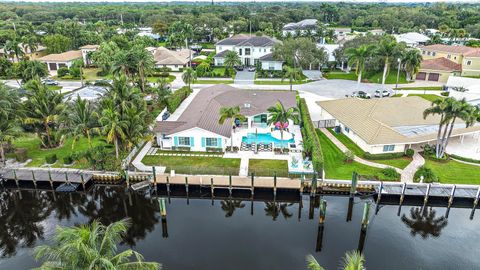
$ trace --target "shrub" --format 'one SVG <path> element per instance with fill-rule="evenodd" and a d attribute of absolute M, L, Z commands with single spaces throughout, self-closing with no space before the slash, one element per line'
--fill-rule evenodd
<path fill-rule="evenodd" d="M 109 73 L 109 71 L 107 70 L 101 70 L 99 71 L 95 74 L 99 77 L 103 77 L 108 75 Z"/>
<path fill-rule="evenodd" d="M 240 147 L 234 146 L 233 145 L 233 152 L 237 152 L 238 152 L 239 148 Z M 227 146 L 226 149 L 227 152 L 232 152 L 231 150 L 232 148 L 231 146 Z"/>
<path fill-rule="evenodd" d="M 344 162 L 349 163 L 353 162 L 354 158 L 354 155 L 352 151 L 348 150 L 346 152 L 345 150 L 344 156 L 345 154 L 344 158 Z"/>
<path fill-rule="evenodd" d="M 72 164 L 73 162 L 73 157 L 70 155 L 68 155 L 63 158 L 63 163 L 66 164 Z"/>
<path fill-rule="evenodd" d="M 421 178 L 422 175 L 423 177 L 423 182 L 426 183 L 438 182 L 439 181 L 438 176 L 436 176 L 434 172 L 429 168 L 425 166 L 422 166 L 415 172 L 414 177 L 414 182 L 420 182 Z"/>
<path fill-rule="evenodd" d="M 400 174 L 393 168 L 392 167 L 389 167 L 382 169 L 380 173 L 382 174 L 379 177 L 380 179 L 385 180 L 397 180 L 400 178 Z"/>
<path fill-rule="evenodd" d="M 15 151 L 15 157 L 17 161 L 22 163 L 28 160 L 28 154 L 27 149 L 23 148 L 17 148 Z"/>
<path fill-rule="evenodd" d="M 405 156 L 410 157 L 410 158 L 413 157 L 414 153 L 415 153 L 413 149 L 407 149 L 405 153 Z"/>
<path fill-rule="evenodd" d="M 191 89 L 185 86 L 181 88 L 174 92 L 173 93 L 167 101 L 167 108 L 168 112 L 173 113 L 180 105 L 183 101 L 185 99 L 192 93 Z"/>
<path fill-rule="evenodd" d="M 222 148 L 214 147 L 206 147 L 206 151 L 209 152 L 216 152 L 220 153 L 224 151 L 223 150 Z"/>
<path fill-rule="evenodd" d="M 436 146 L 432 146 L 427 144 L 428 145 L 423 146 L 423 154 L 426 156 L 430 156 L 435 155 L 436 151 Z"/>
<path fill-rule="evenodd" d="M 365 152 L 363 156 L 363 158 L 371 160 L 390 159 L 396 158 L 400 158 L 404 156 L 405 154 L 402 152 L 398 153 L 394 153 L 376 154 L 372 154 L 368 152 Z"/>
<path fill-rule="evenodd" d="M 160 68 L 155 68 L 155 71 L 160 72 L 170 72 L 172 71 L 171 68 L 167 67 L 158 67 Z"/>
<path fill-rule="evenodd" d="M 445 91 L 440 93 L 442 94 L 440 95 L 447 97 L 449 96 L 450 92 Z"/>
<path fill-rule="evenodd" d="M 56 163 L 57 159 L 57 155 L 55 154 L 49 154 L 51 155 L 47 155 L 45 158 L 46 163 L 48 164 L 52 164 Z"/>
<path fill-rule="evenodd" d="M 171 148 L 173 149 L 171 150 L 180 151 L 190 151 L 191 149 L 190 147 L 186 146 L 176 146 Z"/>
<path fill-rule="evenodd" d="M 57 71 L 57 76 L 61 78 L 69 74 L 69 69 L 66 67 L 60 67 Z"/>
<path fill-rule="evenodd" d="M 455 155 L 453 154 L 448 155 L 452 158 L 460 160 L 467 162 L 473 163 L 477 163 L 480 164 L 480 160 L 468 158 L 460 156 Z"/>
<path fill-rule="evenodd" d="M 308 149 L 311 155 L 313 167 L 316 172 L 322 173 L 323 169 L 323 162 L 324 164 L 323 155 L 319 139 L 312 122 L 308 109 L 305 99 L 301 98 L 299 101 L 299 108 L 304 132 L 303 137 L 311 140 L 310 145 L 311 149 Z"/>

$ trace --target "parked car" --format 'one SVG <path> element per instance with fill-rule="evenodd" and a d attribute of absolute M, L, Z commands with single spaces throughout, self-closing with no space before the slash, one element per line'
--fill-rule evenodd
<path fill-rule="evenodd" d="M 238 71 L 243 71 L 244 70 L 244 66 L 237 66 L 234 68 Z"/>
<path fill-rule="evenodd" d="M 257 69 L 254 67 L 249 67 L 248 70 L 249 72 L 253 72 Z"/>
<path fill-rule="evenodd" d="M 351 96 L 354 97 L 362 98 L 366 99 L 370 99 L 371 97 L 371 95 L 370 94 L 363 91 L 357 91 L 359 92 L 355 91 L 357 92 L 353 92 Z"/>
<path fill-rule="evenodd" d="M 390 92 L 386 90 L 376 90 L 374 96 L 379 98 L 382 97 L 388 97 L 390 96 Z"/>
<path fill-rule="evenodd" d="M 43 79 L 41 80 L 42 84 L 53 86 L 55 86 L 59 84 L 57 81 L 47 78 L 45 79 Z"/>

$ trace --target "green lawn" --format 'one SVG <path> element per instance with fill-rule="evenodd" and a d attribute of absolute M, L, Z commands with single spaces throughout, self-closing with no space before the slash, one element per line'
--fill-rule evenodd
<path fill-rule="evenodd" d="M 29 134 L 28 136 L 21 137 L 15 140 L 13 143 L 17 148 L 26 148 L 27 152 L 28 158 L 33 160 L 26 166 L 33 167 L 37 167 L 41 166 L 45 164 L 45 157 L 52 154 L 56 154 L 58 159 L 56 163 L 53 167 L 64 167 L 63 158 L 71 154 L 79 151 L 83 151 L 88 149 L 88 143 L 86 138 L 81 138 L 75 143 L 75 147 L 72 151 L 72 146 L 73 138 L 67 138 L 63 146 L 53 149 L 40 149 L 40 139 L 33 134 Z M 101 145 L 106 143 L 100 137 L 96 137 L 92 139 L 92 145 L 95 146 Z M 88 164 L 81 162 L 76 162 L 75 164 L 69 167 L 73 168 L 77 168 L 81 169 L 88 168 Z"/>
<path fill-rule="evenodd" d="M 334 72 L 329 72 L 324 74 L 324 77 L 328 79 L 335 79 L 352 80 L 357 80 L 357 75 L 353 72 L 347 73 L 343 72 L 333 71 Z"/>
<path fill-rule="evenodd" d="M 402 87 L 394 88 L 394 90 L 415 90 L 432 91 L 442 91 L 443 89 L 443 87 L 441 86 L 430 86 L 426 87 Z"/>
<path fill-rule="evenodd" d="M 275 173 L 279 177 L 288 177 L 288 161 L 284 160 L 275 160 L 255 159 L 249 159 L 249 169 L 248 173 L 250 176 L 253 171 L 256 176 L 269 176 L 273 177 Z"/>
<path fill-rule="evenodd" d="M 101 77 L 97 76 L 97 72 L 98 72 L 102 69 L 98 68 L 85 68 L 81 71 L 83 71 L 83 75 L 85 78 L 85 80 L 92 81 L 94 81 L 98 79 L 102 79 L 105 77 Z"/>
<path fill-rule="evenodd" d="M 434 173 L 438 176 L 441 183 L 462 184 L 471 184 L 480 185 L 480 166 L 476 166 L 462 163 L 452 160 L 445 162 L 439 162 L 428 159 L 426 159 L 425 166 L 431 168 Z"/>
<path fill-rule="evenodd" d="M 432 102 L 438 99 L 443 99 L 444 97 L 433 94 L 408 94 L 408 96 L 418 96 L 423 98 L 427 100 Z"/>
<path fill-rule="evenodd" d="M 62 89 L 63 88 L 62 86 L 54 85 L 50 85 L 46 87 L 50 90 L 52 90 L 57 91 Z"/>
<path fill-rule="evenodd" d="M 324 158 L 324 167 L 326 175 L 326 178 L 333 179 L 351 179 L 353 171 L 355 171 L 361 175 L 368 176 L 372 179 L 377 175 L 381 173 L 381 169 L 376 168 L 365 165 L 354 161 L 350 163 L 344 163 L 344 154 L 321 132 L 317 130 L 321 145 Z"/>
<path fill-rule="evenodd" d="M 290 82 L 287 80 L 282 81 L 266 80 L 256 80 L 255 79 L 254 84 L 261 85 L 290 85 Z M 304 84 L 309 82 L 311 82 L 307 80 L 304 80 L 300 81 L 295 81 L 292 83 L 293 85 Z"/>
<path fill-rule="evenodd" d="M 357 75 L 353 71 L 349 73 L 338 71 L 334 71 L 323 74 L 326 79 L 335 79 L 354 80 L 358 79 Z M 381 83 L 383 75 L 383 71 L 371 74 L 373 73 L 366 72 L 362 77 L 362 81 L 365 80 L 372 83 Z M 397 76 L 397 71 L 394 69 L 392 69 L 387 76 L 385 84 L 395 84 Z M 400 84 L 410 83 L 406 80 L 404 72 L 400 72 L 399 81 Z"/>
<path fill-rule="evenodd" d="M 157 76 L 149 76 L 148 78 L 147 76 L 147 81 L 155 83 L 163 77 Z M 170 75 L 166 78 L 168 83 L 170 83 L 174 81 L 176 77 L 174 75 Z"/>
<path fill-rule="evenodd" d="M 344 134 L 341 133 L 339 134 L 330 129 L 328 129 L 331 134 L 332 134 L 350 150 L 355 155 L 364 159 L 366 159 L 365 156 L 365 151 L 364 151 L 356 144 L 349 138 Z M 398 168 L 403 169 L 410 163 L 412 159 L 405 157 L 401 157 L 403 158 L 382 159 L 378 159 L 372 160 L 370 161 L 374 162 L 387 165 Z"/>
<path fill-rule="evenodd" d="M 148 166 L 166 166 L 166 172 L 170 172 L 172 170 L 179 174 L 189 174 L 196 175 L 194 174 L 215 175 L 226 175 L 230 174 L 234 175 L 238 175 L 240 166 L 240 159 L 235 159 L 216 157 L 195 157 L 173 156 L 145 156 L 142 162 Z"/>
<path fill-rule="evenodd" d="M 232 84 L 235 82 L 232 80 L 198 80 L 198 79 L 193 83 L 196 84 Z"/>

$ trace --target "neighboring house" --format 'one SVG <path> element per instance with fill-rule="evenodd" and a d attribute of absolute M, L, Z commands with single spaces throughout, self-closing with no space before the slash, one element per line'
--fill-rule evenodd
<path fill-rule="evenodd" d="M 312 34 L 316 34 L 318 20 L 314 19 L 306 19 L 296 23 L 289 23 L 284 26 L 282 30 L 282 34 L 284 37 L 288 35 L 295 36 L 302 35 L 309 32 L 309 30 Z"/>
<path fill-rule="evenodd" d="M 48 70 L 51 72 L 56 72 L 59 68 L 63 67 L 67 67 L 70 68 L 75 60 L 82 59 L 82 51 L 80 50 L 71 50 L 73 51 L 69 51 L 57 54 L 50 54 L 40 58 L 38 60 L 42 62 L 47 64 Z"/>
<path fill-rule="evenodd" d="M 163 149 L 168 149 L 187 148 L 193 151 L 223 150 L 232 143 L 230 140 L 232 129 L 231 120 L 227 119 L 223 124 L 219 124 L 220 112 L 220 108 L 225 107 L 240 106 L 240 113 L 248 119 L 242 123 L 237 119 L 236 130 L 233 137 L 239 140 L 234 139 L 234 145 L 240 146 L 242 138 L 240 134 L 254 134 L 258 131 L 259 135 L 264 130 L 271 131 L 267 124 L 268 114 L 267 109 L 275 105 L 278 101 L 282 102 L 285 108 L 296 107 L 296 93 L 289 91 L 272 91 L 242 90 L 226 85 L 215 85 L 193 93 L 195 95 L 189 104 L 180 112 L 174 112 L 166 121 L 157 121 L 154 129 L 158 146 Z M 299 132 L 295 137 L 295 143 L 302 138 Z M 289 128 L 293 129 L 293 122 Z M 298 131 L 299 127 L 295 125 Z"/>
<path fill-rule="evenodd" d="M 215 55 L 214 60 L 216 66 L 223 66 L 224 60 L 224 55 L 229 51 L 236 51 L 241 59 L 242 64 L 246 66 L 254 66 L 259 62 L 261 57 L 265 56 L 273 52 L 274 46 L 281 41 L 279 41 L 273 38 L 265 36 L 236 35 L 229 38 L 224 39 L 216 43 L 216 50 L 217 54 Z"/>
<path fill-rule="evenodd" d="M 438 126 L 440 119 L 440 115 L 431 115 L 424 119 L 423 112 L 431 106 L 431 102 L 417 96 L 398 98 L 366 99 L 350 98 L 316 102 L 322 108 L 322 118 L 326 120 L 331 118 L 335 120 L 336 130 L 344 134 L 348 137 L 366 152 L 373 154 L 403 152 L 409 148 L 418 148 L 423 145 L 428 144 L 434 144 L 437 138 Z M 468 134 L 480 133 L 480 123 L 465 129 L 465 123 L 459 120 L 457 120 L 452 133 L 452 137 L 456 137 Z"/>
<path fill-rule="evenodd" d="M 260 62 L 261 62 L 261 66 L 263 70 L 282 70 L 283 66 L 283 61 L 281 61 L 274 59 L 273 54 L 274 53 L 270 53 L 268 54 L 263 56 L 259 58 Z"/>
<path fill-rule="evenodd" d="M 455 76 L 459 76 L 461 74 L 462 68 L 461 64 L 459 64 L 448 59 L 443 57 L 439 58 L 431 59 L 426 59 L 422 61 L 420 66 L 419 71 L 416 75 L 416 80 L 424 80 L 438 82 L 446 82 L 451 75 Z"/>
<path fill-rule="evenodd" d="M 480 48 L 476 48 L 464 46 L 437 44 L 434 45 L 424 46 L 419 48 L 422 52 L 422 58 L 427 59 L 446 58 L 456 63 L 461 65 L 461 76 L 480 76 Z"/>
<path fill-rule="evenodd" d="M 450 93 L 449 96 L 457 99 L 461 99 L 465 98 L 469 102 L 475 105 L 480 105 L 480 79 L 461 77 L 455 76 L 451 76 L 445 85 L 447 89 Z"/>
<path fill-rule="evenodd" d="M 372 30 L 368 30 L 368 33 L 371 33 L 373 35 L 378 36 L 376 35 L 380 36 L 385 34 L 385 31 L 381 29 L 374 29 Z"/>
<path fill-rule="evenodd" d="M 26 50 L 24 48 L 22 43 L 20 43 L 19 46 L 24 52 L 23 58 L 31 60 L 36 60 L 46 55 L 46 47 L 42 46 L 43 45 L 38 45 L 36 50 L 32 52 L 28 46 Z M 8 60 L 12 61 L 11 55 L 8 55 L 3 48 L 0 48 L 0 57 L 6 57 Z M 20 60 L 15 58 L 14 56 L 13 62 L 17 62 Z"/>
<path fill-rule="evenodd" d="M 338 44 L 322 44 L 318 43 L 317 46 L 317 48 L 324 48 L 327 53 L 328 57 L 328 62 L 332 62 L 336 61 L 334 54 L 334 51 L 340 47 L 342 45 Z"/>
<path fill-rule="evenodd" d="M 147 50 L 153 54 L 154 61 L 157 68 L 164 67 L 170 68 L 173 71 L 178 71 L 183 68 L 187 67 L 191 57 L 193 58 L 194 54 L 193 50 L 183 49 L 177 51 L 168 49 L 164 47 L 159 47 L 155 48 L 151 47 L 147 47 Z"/>
<path fill-rule="evenodd" d="M 409 32 L 407 33 L 394 35 L 395 38 L 398 43 L 402 42 L 406 43 L 407 46 L 412 47 L 417 47 L 423 45 L 424 45 L 431 39 L 427 36 L 416 32 Z"/>
<path fill-rule="evenodd" d="M 90 56 L 91 54 L 99 49 L 100 45 L 87 45 L 80 47 L 81 53 L 82 51 L 82 56 L 84 64 L 87 65 L 87 66 L 92 64 L 91 56 Z"/>
<path fill-rule="evenodd" d="M 352 29 L 350 28 L 328 28 L 329 30 L 333 30 L 335 35 L 335 36 L 339 37 L 348 35 L 348 34 L 352 33 Z"/>

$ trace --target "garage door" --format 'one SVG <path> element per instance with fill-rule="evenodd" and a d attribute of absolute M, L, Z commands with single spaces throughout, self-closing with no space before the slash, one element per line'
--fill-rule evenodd
<path fill-rule="evenodd" d="M 426 78 L 426 73 L 424 72 L 420 72 L 416 75 L 416 79 L 419 80 L 425 80 Z"/>
<path fill-rule="evenodd" d="M 438 81 L 439 79 L 439 74 L 437 73 L 430 73 L 428 77 L 428 81 Z"/>

